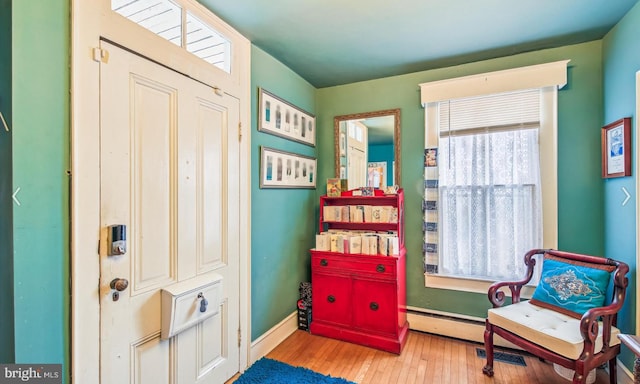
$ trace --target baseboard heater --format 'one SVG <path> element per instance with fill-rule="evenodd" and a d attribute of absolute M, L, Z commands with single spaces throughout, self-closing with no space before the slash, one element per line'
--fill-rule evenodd
<path fill-rule="evenodd" d="M 408 307 L 407 310 L 407 317 L 411 330 L 419 331 L 484 344 L 485 319 L 444 312 L 440 312 Z M 494 338 L 494 344 L 498 346 L 516 349 L 520 348 L 496 335 Z"/>

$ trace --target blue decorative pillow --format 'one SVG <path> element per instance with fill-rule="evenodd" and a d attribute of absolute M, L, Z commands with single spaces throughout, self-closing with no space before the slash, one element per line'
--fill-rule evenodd
<path fill-rule="evenodd" d="M 578 262 L 572 263 L 568 262 L 564 259 L 558 259 L 552 256 L 546 256 L 544 260 L 541 278 L 530 302 L 536 305 L 552 309 L 579 319 L 587 310 L 604 305 L 612 268 L 605 265 L 601 268 L 595 268 L 591 265 Z"/>

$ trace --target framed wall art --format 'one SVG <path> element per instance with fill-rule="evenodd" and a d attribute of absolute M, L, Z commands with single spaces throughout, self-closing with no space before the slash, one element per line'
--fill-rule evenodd
<path fill-rule="evenodd" d="M 308 113 L 286 101 L 261 88 L 259 90 L 259 115 L 258 130 L 312 146 L 315 146 L 316 136 L 315 116 Z"/>
<path fill-rule="evenodd" d="M 317 166 L 317 160 L 314 158 L 261 146 L 260 149 L 260 188 L 307 188 L 312 189 L 316 188 Z"/>
<path fill-rule="evenodd" d="M 602 177 L 607 178 L 631 176 L 631 118 L 627 117 L 618 120 L 603 127 L 601 134 L 602 156 Z"/>

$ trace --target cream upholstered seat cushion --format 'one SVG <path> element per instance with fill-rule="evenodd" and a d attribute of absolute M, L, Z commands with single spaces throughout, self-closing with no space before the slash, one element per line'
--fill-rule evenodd
<path fill-rule="evenodd" d="M 578 358 L 582 352 L 584 343 L 580 331 L 580 320 L 554 311 L 531 304 L 527 300 L 518 303 L 496 308 L 489 309 L 488 316 L 490 323 L 507 330 L 554 352 L 574 360 Z M 612 326 L 610 345 L 618 345 L 620 341 L 617 336 L 621 332 L 616 328 Z M 598 337 L 595 344 L 595 354 L 602 349 L 602 324 L 600 324 Z"/>

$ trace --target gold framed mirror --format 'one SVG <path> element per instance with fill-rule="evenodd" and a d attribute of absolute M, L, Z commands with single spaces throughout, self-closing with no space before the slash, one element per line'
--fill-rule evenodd
<path fill-rule="evenodd" d="M 400 108 L 344 115 L 334 117 L 334 132 L 335 176 L 348 180 L 348 189 L 369 186 L 379 188 L 401 184 L 400 115 Z"/>

